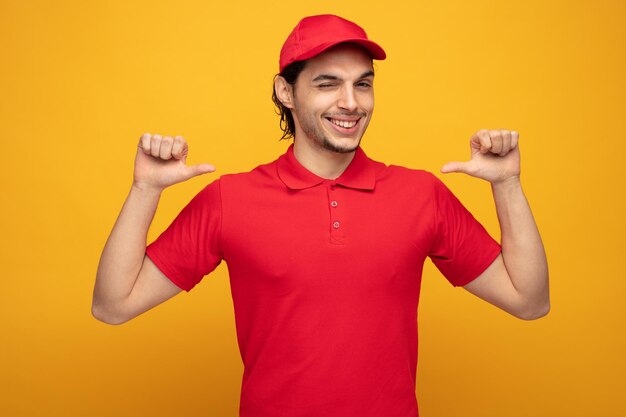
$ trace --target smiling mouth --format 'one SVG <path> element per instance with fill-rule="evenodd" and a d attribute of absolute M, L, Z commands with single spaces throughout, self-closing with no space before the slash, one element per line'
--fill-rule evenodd
<path fill-rule="evenodd" d="M 326 119 L 331 123 L 337 126 L 347 129 L 353 128 L 358 122 L 361 119 L 347 121 L 349 120 L 340 120 L 327 117 Z"/>

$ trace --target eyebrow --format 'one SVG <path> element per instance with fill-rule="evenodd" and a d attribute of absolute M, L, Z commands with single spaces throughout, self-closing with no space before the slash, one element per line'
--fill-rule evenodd
<path fill-rule="evenodd" d="M 314 82 L 326 80 L 340 80 L 340 77 L 336 76 L 337 75 L 325 74 L 320 74 L 312 80 Z M 358 78 L 361 79 L 366 78 L 375 76 L 374 75 L 374 71 L 370 70 L 365 72 Z"/>

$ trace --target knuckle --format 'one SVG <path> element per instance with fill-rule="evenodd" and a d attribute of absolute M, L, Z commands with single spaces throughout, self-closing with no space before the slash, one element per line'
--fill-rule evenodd
<path fill-rule="evenodd" d="M 143 149 L 149 147 L 150 141 L 150 136 L 152 136 L 148 133 L 144 133 L 140 138 L 139 142 L 139 146 Z"/>

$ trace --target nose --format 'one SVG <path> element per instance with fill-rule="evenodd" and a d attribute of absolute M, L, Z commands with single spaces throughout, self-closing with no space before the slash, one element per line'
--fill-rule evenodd
<path fill-rule="evenodd" d="M 340 96 L 338 102 L 338 107 L 347 111 L 355 111 L 357 108 L 357 102 L 354 89 L 350 84 L 350 86 L 346 86 L 340 90 Z"/>

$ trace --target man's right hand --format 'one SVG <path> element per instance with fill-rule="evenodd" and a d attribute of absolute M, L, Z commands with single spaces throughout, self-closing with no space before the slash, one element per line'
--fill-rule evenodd
<path fill-rule="evenodd" d="M 158 204 L 160 194 L 166 187 L 215 170 L 212 165 L 206 164 L 187 166 L 186 161 L 188 150 L 185 140 L 180 135 L 175 138 L 145 133 L 140 140 L 135 162 L 133 186 L 104 248 L 98 269 L 93 298 L 92 313 L 98 319 L 109 324 L 120 324 L 144 312 L 179 293 L 181 289 L 168 279 L 145 254 L 147 234 Z"/>
<path fill-rule="evenodd" d="M 215 167 L 209 164 L 201 164 L 190 166 L 185 165 L 188 152 L 188 145 L 182 136 L 172 137 L 146 133 L 141 136 L 139 143 L 135 161 L 134 176 L 134 185 L 141 188 L 148 188 L 160 192 L 167 187 L 199 175 L 215 171 Z"/>

